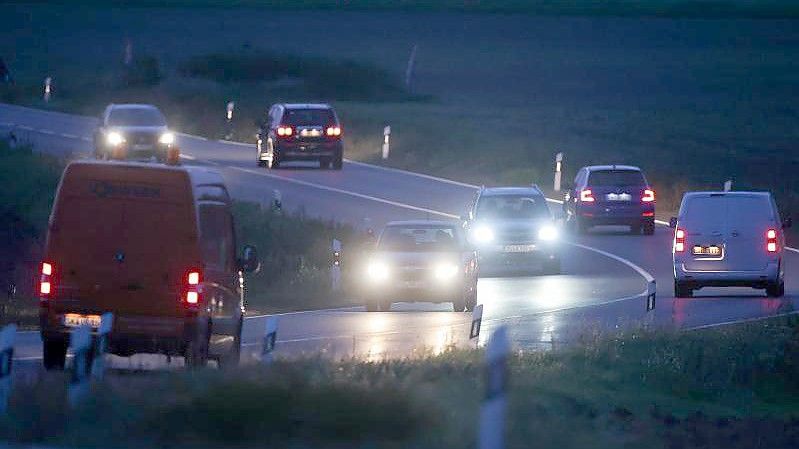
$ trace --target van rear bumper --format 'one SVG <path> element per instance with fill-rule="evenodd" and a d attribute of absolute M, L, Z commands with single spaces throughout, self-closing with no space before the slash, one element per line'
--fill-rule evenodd
<path fill-rule="evenodd" d="M 674 268 L 675 280 L 697 286 L 765 286 L 766 283 L 775 282 L 780 278 L 779 262 L 768 263 L 764 270 L 750 271 L 688 271 L 682 262 L 674 262 Z"/>

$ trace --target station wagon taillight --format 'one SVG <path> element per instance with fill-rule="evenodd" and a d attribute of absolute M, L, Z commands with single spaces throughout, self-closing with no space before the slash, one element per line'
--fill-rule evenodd
<path fill-rule="evenodd" d="M 43 262 L 41 266 L 40 287 L 39 292 L 42 297 L 46 297 L 50 295 L 52 291 L 53 287 L 52 283 L 53 271 L 53 265 L 47 262 Z"/>
<path fill-rule="evenodd" d="M 767 239 L 767 243 L 766 247 L 768 252 L 773 252 L 771 253 L 777 252 L 777 232 L 773 229 L 769 229 L 766 234 Z"/>
<path fill-rule="evenodd" d="M 594 202 L 595 200 L 592 191 L 589 189 L 582 189 L 580 193 L 580 201 L 583 202 Z"/>
<path fill-rule="evenodd" d="M 341 128 L 337 126 L 331 126 L 326 129 L 326 132 L 327 136 L 332 137 L 337 137 L 341 135 Z"/>
<path fill-rule="evenodd" d="M 196 305 L 200 303 L 200 298 L 202 290 L 201 287 L 202 278 L 200 270 L 191 270 L 186 275 L 186 283 L 185 302 L 190 305 Z"/>
<path fill-rule="evenodd" d="M 674 251 L 677 252 L 684 252 L 685 248 L 685 230 L 677 228 L 675 232 Z"/>
<path fill-rule="evenodd" d="M 284 137 L 288 137 L 292 135 L 293 134 L 293 130 L 291 126 L 279 126 L 276 131 L 278 136 Z"/>
<path fill-rule="evenodd" d="M 643 195 L 641 199 L 642 202 L 654 202 L 655 200 L 655 194 L 654 190 L 649 189 L 645 189 Z"/>

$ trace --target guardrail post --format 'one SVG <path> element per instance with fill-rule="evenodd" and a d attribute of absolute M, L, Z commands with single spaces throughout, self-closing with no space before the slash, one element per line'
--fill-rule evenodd
<path fill-rule="evenodd" d="M 105 356 L 107 348 L 107 340 L 113 326 L 113 313 L 109 313 L 102 314 L 100 327 L 98 329 L 97 335 L 93 346 L 92 363 L 90 373 L 93 380 L 100 380 L 104 377 L 105 365 Z"/>
<path fill-rule="evenodd" d="M 342 245 L 340 241 L 336 239 L 333 239 L 332 244 L 332 255 L 331 278 L 331 284 L 332 290 L 337 291 L 340 289 L 341 267 L 341 259 Z"/>
<path fill-rule="evenodd" d="M 45 102 L 49 102 L 52 92 L 52 77 L 49 76 L 45 78 L 44 83 L 44 96 L 43 98 Z"/>
<path fill-rule="evenodd" d="M 264 364 L 270 364 L 273 359 L 273 353 L 275 349 L 278 327 L 278 318 L 275 316 L 267 317 L 261 355 L 261 362 Z"/>
<path fill-rule="evenodd" d="M 472 319 L 469 336 L 470 340 L 477 338 L 479 343 L 479 336 L 481 328 L 481 324 L 483 311 L 483 304 L 478 304 L 480 305 L 475 306 L 472 313 Z"/>
<path fill-rule="evenodd" d="M 554 192 L 560 192 L 561 188 L 562 168 L 563 154 L 562 152 L 558 152 L 555 157 L 555 170 L 553 188 Z"/>
<path fill-rule="evenodd" d="M 0 333 L 0 415 L 4 414 L 7 409 L 11 391 L 14 344 L 16 333 L 16 325 L 11 324 L 4 327 Z"/>
<path fill-rule="evenodd" d="M 500 326 L 492 335 L 489 340 L 486 351 L 486 367 L 485 378 L 486 384 L 485 395 L 482 405 L 480 415 L 478 449 L 504 449 L 505 420 L 507 400 L 508 368 L 508 359 L 510 352 L 510 345 L 506 326 Z"/>
<path fill-rule="evenodd" d="M 87 325 L 83 325 L 74 329 L 71 334 L 70 339 L 70 346 L 74 355 L 72 375 L 68 389 L 68 395 L 69 403 L 74 406 L 84 399 L 88 391 L 88 379 L 90 375 L 92 350 L 91 346 L 91 327 Z"/>
<path fill-rule="evenodd" d="M 732 187 L 732 182 L 734 182 L 730 179 L 726 181 L 725 180 L 723 187 L 724 192 L 727 192 L 731 191 Z"/>
<path fill-rule="evenodd" d="M 384 160 L 388 159 L 390 151 L 390 141 L 391 127 L 388 125 L 384 127 L 384 139 L 382 147 L 382 159 Z"/>

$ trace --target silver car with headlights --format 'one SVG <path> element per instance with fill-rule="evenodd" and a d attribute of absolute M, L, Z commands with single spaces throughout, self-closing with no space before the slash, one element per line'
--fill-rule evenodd
<path fill-rule="evenodd" d="M 367 310 L 372 311 L 389 310 L 392 303 L 398 301 L 452 302 L 455 311 L 472 310 L 477 303 L 477 283 L 478 269 L 476 252 L 471 248 L 460 227 L 455 223 L 425 220 L 393 222 L 386 225 L 377 242 L 375 250 L 368 255 L 364 288 Z"/>
<path fill-rule="evenodd" d="M 156 160 L 162 162 L 166 161 L 170 150 L 175 144 L 175 134 L 168 129 L 166 119 L 156 106 L 143 104 L 110 104 L 105 109 L 100 119 L 99 125 L 94 134 L 94 141 L 95 157 L 101 159 Z"/>
<path fill-rule="evenodd" d="M 560 247 L 560 230 L 547 204 L 547 200 L 542 191 L 536 186 L 529 187 L 509 187 L 481 188 L 468 209 L 467 215 L 463 217 L 469 240 L 478 251 L 482 274 L 513 273 L 537 271 L 547 274 L 559 274 L 561 270 Z"/>

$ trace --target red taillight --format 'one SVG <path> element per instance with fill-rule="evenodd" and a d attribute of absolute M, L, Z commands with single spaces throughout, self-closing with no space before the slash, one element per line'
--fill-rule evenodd
<path fill-rule="evenodd" d="M 655 200 L 655 194 L 654 190 L 649 189 L 645 189 L 643 195 L 641 199 L 642 202 L 654 202 Z"/>
<path fill-rule="evenodd" d="M 201 285 L 202 279 L 202 273 L 198 270 L 190 270 L 185 276 L 186 286 L 185 293 L 183 297 L 186 303 L 190 305 L 196 305 L 200 303 L 202 289 Z"/>
<path fill-rule="evenodd" d="M 186 297 L 186 302 L 189 304 L 197 304 L 199 301 L 199 293 L 195 291 L 188 291 Z"/>
<path fill-rule="evenodd" d="M 684 252 L 685 248 L 685 230 L 677 228 L 675 232 L 675 236 L 674 249 L 675 252 Z"/>
<path fill-rule="evenodd" d="M 334 137 L 340 136 L 341 134 L 341 128 L 337 126 L 332 126 L 334 127 L 327 127 L 326 132 L 327 136 Z"/>
<path fill-rule="evenodd" d="M 193 286 L 197 286 L 200 282 L 200 273 L 195 271 L 191 272 L 190 271 L 188 275 L 187 276 L 187 281 L 188 285 Z"/>
<path fill-rule="evenodd" d="M 41 296 L 46 296 L 50 295 L 53 289 L 52 277 L 54 270 L 52 264 L 47 262 L 43 262 L 41 266 L 40 287 L 39 291 Z"/>
<path fill-rule="evenodd" d="M 51 292 L 51 283 L 49 282 L 44 281 L 40 282 L 40 294 L 43 295 L 49 295 Z"/>
<path fill-rule="evenodd" d="M 777 252 L 777 231 L 773 229 L 769 229 L 766 234 L 767 240 L 767 252 Z"/>
<path fill-rule="evenodd" d="M 292 135 L 293 131 L 292 127 L 288 126 L 279 126 L 277 129 L 277 135 L 283 137 L 287 137 Z"/>
<path fill-rule="evenodd" d="M 595 200 L 593 196 L 592 191 L 589 189 L 585 189 L 580 191 L 580 201 L 583 202 L 594 202 Z"/>

